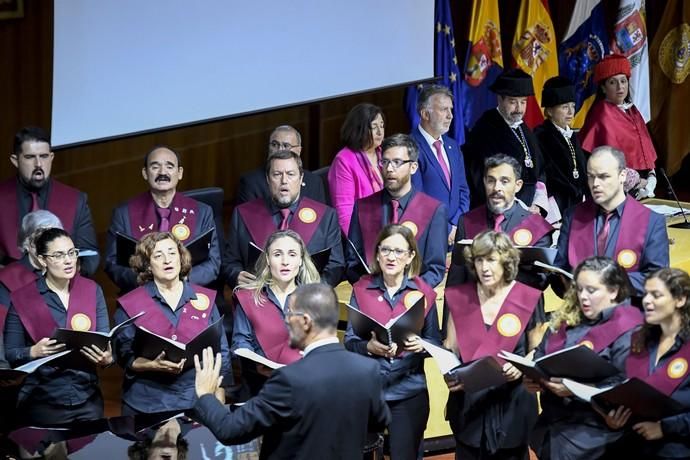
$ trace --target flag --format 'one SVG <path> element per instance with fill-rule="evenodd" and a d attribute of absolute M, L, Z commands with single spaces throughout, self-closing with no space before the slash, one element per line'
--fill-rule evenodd
<path fill-rule="evenodd" d="M 606 25 L 604 6 L 600 0 L 579 0 L 575 4 L 567 32 L 559 48 L 559 65 L 560 75 L 568 78 L 576 87 L 576 114 L 572 127 L 582 128 L 587 113 L 594 101 L 596 95 L 597 87 L 593 80 L 594 67 L 604 56 L 609 54 L 609 36 Z"/>
<path fill-rule="evenodd" d="M 648 44 L 645 20 L 645 0 L 621 0 L 618 12 L 618 19 L 614 29 L 614 35 L 611 46 L 612 50 L 627 57 L 630 62 L 632 68 L 629 88 L 633 102 L 646 122 L 650 121 L 649 66 Z"/>
<path fill-rule="evenodd" d="M 512 47 L 512 55 L 515 66 L 532 76 L 536 96 L 528 98 L 527 110 L 524 119 L 528 126 L 533 127 L 543 122 L 543 114 L 540 106 L 541 98 L 541 91 L 546 80 L 558 75 L 558 59 L 555 33 L 548 6 L 548 0 L 522 0 L 518 16 L 517 25 Z"/>
<path fill-rule="evenodd" d="M 473 0 L 472 12 L 466 58 L 464 64 L 464 77 L 461 84 L 464 121 L 466 130 L 469 131 L 481 114 L 497 105 L 496 96 L 488 89 L 503 69 L 502 49 L 500 39 L 500 25 L 498 5 L 498 0 Z"/>
<path fill-rule="evenodd" d="M 690 4 L 682 0 L 669 0 L 650 48 L 652 82 L 651 87 L 652 96 L 650 132 L 658 148 L 660 163 L 664 164 L 669 174 L 674 174 L 679 170 L 683 159 L 690 150 L 690 137 L 687 133 L 687 122 L 685 116 L 690 99 L 690 48 Z"/>
<path fill-rule="evenodd" d="M 435 63 L 435 76 L 439 79 L 436 83 L 448 87 L 454 95 L 453 121 L 448 134 L 461 145 L 464 143 L 464 128 L 460 87 L 461 76 L 455 51 L 455 42 L 451 12 L 449 0 L 436 0 L 435 7 Z M 419 124 L 419 115 L 416 109 L 419 87 L 414 85 L 407 88 L 404 105 L 413 129 Z"/>

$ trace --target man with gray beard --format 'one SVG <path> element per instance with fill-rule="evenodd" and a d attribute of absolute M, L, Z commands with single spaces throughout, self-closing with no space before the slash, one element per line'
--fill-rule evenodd
<path fill-rule="evenodd" d="M 515 246 L 527 246 L 550 247 L 552 243 L 551 233 L 555 230 L 543 217 L 526 209 L 516 201 L 516 195 L 523 187 L 521 164 L 514 158 L 504 154 L 497 154 L 485 159 L 483 181 L 487 204 L 476 207 L 458 219 L 455 245 L 448 275 L 447 285 L 461 284 L 468 279 L 468 274 L 458 242 L 464 239 L 472 239 L 481 232 L 490 229 L 507 233 Z M 541 289 L 543 280 L 531 279 L 535 276 L 527 276 L 522 269 L 517 279 Z"/>
<path fill-rule="evenodd" d="M 300 195 L 303 173 L 302 161 L 299 155 L 289 150 L 279 150 L 268 155 L 265 171 L 271 199 L 258 198 L 235 207 L 232 215 L 223 260 L 223 275 L 226 282 L 231 288 L 252 281 L 254 278 L 250 245 L 262 250 L 268 238 L 275 230 L 292 229 L 302 237 L 309 253 L 313 254 L 330 249 L 329 259 L 321 273 L 321 280 L 333 286 L 340 282 L 345 268 L 340 229 L 335 210 L 324 204 Z"/>

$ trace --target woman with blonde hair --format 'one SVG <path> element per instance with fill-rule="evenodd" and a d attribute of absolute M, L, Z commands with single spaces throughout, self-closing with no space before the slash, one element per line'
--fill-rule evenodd
<path fill-rule="evenodd" d="M 624 269 L 611 259 L 604 257 L 590 257 L 581 262 L 574 271 L 574 281 L 564 297 L 564 304 L 552 317 L 547 333 L 535 353 L 535 359 L 560 350 L 580 344 L 586 345 L 621 371 L 617 375 L 595 383 L 599 386 L 617 383 L 624 379 L 625 360 L 630 349 L 630 338 L 634 330 L 642 321 L 640 310 L 628 304 L 631 288 L 628 276 Z M 530 392 L 542 391 L 540 401 L 542 408 L 531 445 L 541 459 L 595 459 L 611 454 L 606 450 L 620 437 L 621 433 L 610 429 L 589 403 L 575 399 L 572 394 L 562 383 L 562 378 L 553 377 L 548 380 L 534 381 L 524 378 L 524 384 Z"/>
<path fill-rule="evenodd" d="M 137 325 L 166 338 L 186 344 L 220 318 L 215 302 L 216 291 L 187 282 L 191 268 L 191 254 L 171 232 L 154 232 L 146 235 L 137 244 L 134 255 L 130 259 L 130 265 L 137 275 L 138 288 L 119 298 L 114 320 L 118 324 L 142 312 L 146 313 L 135 321 Z M 196 399 L 194 387 L 195 371 L 194 366 L 185 366 L 185 360 L 174 362 L 167 360 L 164 351 L 153 360 L 136 355 L 133 347 L 136 327 L 132 324 L 123 327 L 114 338 L 117 362 L 125 371 L 122 398 L 122 414 L 127 415 L 189 409 Z M 226 336 L 222 332 L 220 346 L 222 357 L 222 375 L 226 376 L 229 366 L 229 353 Z"/>
<path fill-rule="evenodd" d="M 282 364 L 288 364 L 302 357 L 298 350 L 290 348 L 288 331 L 285 325 L 285 312 L 289 297 L 299 285 L 320 282 L 320 276 L 307 251 L 303 240 L 294 230 L 278 230 L 270 235 L 265 246 L 265 250 L 256 263 L 256 279 L 248 283 L 238 285 L 234 290 L 235 306 L 235 314 L 231 348 L 233 351 L 241 348 L 248 349 L 273 361 Z M 264 380 L 257 375 L 251 366 L 243 365 L 244 376 L 253 394 L 257 392 Z M 262 366 L 255 370 L 265 377 L 271 371 Z"/>
<path fill-rule="evenodd" d="M 497 356 L 499 351 L 504 350 L 523 356 L 529 352 L 529 334 L 543 322 L 542 292 L 516 280 L 520 255 L 504 232 L 484 231 L 475 237 L 471 245 L 464 250 L 467 265 L 476 280 L 445 289 L 445 303 L 449 313 L 445 346 L 457 354 L 462 362 L 468 362 L 487 356 Z M 521 384 L 522 373 L 509 362 L 503 365 L 504 384 L 471 393 L 465 392 L 463 382 L 447 380 L 450 392 L 445 413 L 455 437 L 457 458 L 494 459 L 527 459 L 529 434 L 537 415 L 536 398 L 525 391 Z"/>
<path fill-rule="evenodd" d="M 345 345 L 348 350 L 376 359 L 380 366 L 380 375 L 383 382 L 384 396 L 391 410 L 392 420 L 388 428 L 390 439 L 390 454 L 392 459 L 416 459 L 430 409 L 423 364 L 424 360 L 424 350 L 418 338 L 440 345 L 441 340 L 435 303 L 436 292 L 419 277 L 421 262 L 413 232 L 405 226 L 395 224 L 384 227 L 377 238 L 375 257 L 370 275 L 364 276 L 354 284 L 350 305 L 383 324 L 403 313 L 423 297 L 425 308 L 425 320 L 419 335 L 409 335 L 401 351 L 395 343 L 389 346 L 378 341 L 372 331 L 371 337 L 360 337 L 354 333 L 352 325 L 348 324 L 345 340 Z"/>

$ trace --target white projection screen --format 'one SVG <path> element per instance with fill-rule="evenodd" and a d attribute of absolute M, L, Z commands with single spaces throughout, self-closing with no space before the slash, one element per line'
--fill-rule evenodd
<path fill-rule="evenodd" d="M 177 0 L 55 0 L 52 124 L 53 146 L 64 146 L 249 113 L 434 78 L 434 0 L 205 0 L 196 2 Z"/>

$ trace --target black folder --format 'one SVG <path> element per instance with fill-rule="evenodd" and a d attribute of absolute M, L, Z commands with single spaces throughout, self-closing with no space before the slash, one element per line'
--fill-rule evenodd
<path fill-rule="evenodd" d="M 193 266 L 205 261 L 208 257 L 214 229 L 210 228 L 204 232 L 184 244 L 184 245 L 190 253 Z M 135 252 L 138 240 L 128 235 L 116 231 L 116 258 L 117 264 L 125 267 L 129 266 L 129 259 Z"/>
<path fill-rule="evenodd" d="M 102 350 L 106 350 L 108 342 L 110 342 L 113 336 L 124 327 L 132 322 L 146 312 L 141 312 L 117 325 L 108 332 L 90 331 L 82 331 L 60 328 L 56 329 L 51 338 L 60 343 L 64 343 L 67 349 L 80 349 L 83 347 L 87 347 L 94 345 Z"/>
<path fill-rule="evenodd" d="M 201 356 L 203 348 L 211 347 L 215 353 L 220 351 L 221 336 L 224 334 L 223 325 L 223 319 L 222 317 L 202 331 L 188 343 L 184 344 L 156 334 L 148 330 L 141 326 L 137 326 L 133 347 L 135 355 L 146 359 L 153 360 L 163 351 L 165 351 L 165 359 L 176 363 L 186 358 L 185 370 L 194 366 L 193 358 L 195 354 Z"/>
<path fill-rule="evenodd" d="M 417 302 L 405 312 L 397 317 L 392 319 L 384 325 L 357 309 L 348 304 L 348 317 L 351 324 L 356 335 L 365 340 L 371 339 L 371 331 L 374 331 L 378 341 L 384 344 L 390 345 L 395 342 L 400 350 L 404 345 L 405 340 L 409 334 L 419 334 L 423 328 L 425 316 L 425 306 L 424 308 L 425 297 L 421 297 Z"/>
<path fill-rule="evenodd" d="M 63 357 L 64 356 L 72 354 L 72 350 L 64 350 L 62 351 L 45 357 L 32 360 L 25 364 L 14 369 L 0 369 L 0 390 L 5 387 L 20 385 L 27 376 L 43 365 Z"/>
<path fill-rule="evenodd" d="M 510 362 L 531 379 L 537 381 L 543 379 L 547 380 L 552 377 L 567 378 L 583 382 L 598 382 L 621 373 L 618 369 L 591 349 L 583 345 L 576 345 L 544 356 L 534 361 L 529 359 L 503 350 L 499 353 L 500 357 Z"/>

